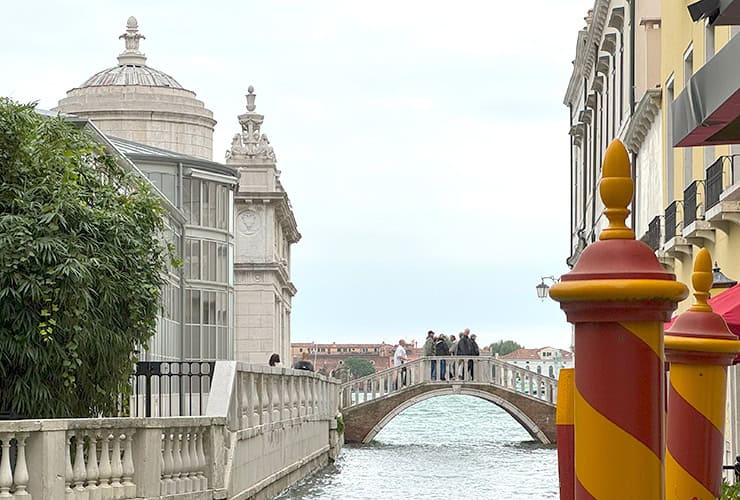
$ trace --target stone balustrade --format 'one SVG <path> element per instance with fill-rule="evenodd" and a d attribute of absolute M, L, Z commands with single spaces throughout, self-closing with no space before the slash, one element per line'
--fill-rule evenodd
<path fill-rule="evenodd" d="M 446 356 L 442 357 L 423 357 L 405 364 L 350 381 L 342 386 L 340 408 L 349 408 L 386 396 L 395 392 L 424 384 L 444 384 L 448 385 L 471 384 L 489 384 L 554 404 L 557 396 L 557 381 L 551 378 L 492 357 L 484 356 Z"/>
<path fill-rule="evenodd" d="M 223 488 L 212 488 L 208 478 L 215 477 L 215 484 L 223 483 L 223 473 L 214 457 L 223 443 L 224 418 L 194 417 L 153 418 L 130 418 L 28 420 L 0 422 L 0 440 L 2 452 L 0 459 L 0 498 L 26 499 L 111 500 L 160 497 L 164 498 L 181 493 L 204 493 L 191 498 L 214 498 L 214 493 Z"/>
<path fill-rule="evenodd" d="M 217 361 L 205 416 L 34 420 L 0 421 L 0 499 L 118 500 L 143 498 L 200 500 L 230 498 L 265 498 L 274 495 L 335 458 L 343 442 L 337 428 L 339 382 L 311 372 Z"/>

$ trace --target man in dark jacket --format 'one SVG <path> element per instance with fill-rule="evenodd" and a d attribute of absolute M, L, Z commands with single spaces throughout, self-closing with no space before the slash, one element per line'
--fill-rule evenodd
<path fill-rule="evenodd" d="M 474 352 L 473 344 L 469 337 L 470 330 L 466 328 L 461 335 L 458 342 L 457 353 L 460 356 L 472 356 Z M 469 380 L 473 380 L 473 360 L 468 360 L 467 364 L 468 366 Z M 464 379 L 464 372 L 463 374 L 462 374 Z"/>
<path fill-rule="evenodd" d="M 473 356 L 480 356 L 480 350 L 476 340 L 476 335 L 474 334 L 470 336 L 470 340 L 472 345 L 473 352 L 472 353 Z"/>
<path fill-rule="evenodd" d="M 447 343 L 447 340 L 444 334 L 440 334 L 439 338 L 437 340 L 434 345 L 434 356 L 449 356 L 450 354 L 449 347 Z M 440 374 L 440 380 L 444 381 L 446 378 L 446 360 L 443 359 L 439 361 L 440 368 L 439 372 Z"/>

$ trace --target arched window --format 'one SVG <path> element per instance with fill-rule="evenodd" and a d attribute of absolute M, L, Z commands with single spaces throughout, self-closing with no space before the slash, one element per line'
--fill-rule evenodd
<path fill-rule="evenodd" d="M 542 368 L 539 364 L 537 367 L 537 373 L 540 374 L 542 373 Z"/>
<path fill-rule="evenodd" d="M 552 378 L 556 377 L 555 376 L 554 372 L 554 368 L 555 367 L 551 366 L 549 368 L 549 376 Z"/>

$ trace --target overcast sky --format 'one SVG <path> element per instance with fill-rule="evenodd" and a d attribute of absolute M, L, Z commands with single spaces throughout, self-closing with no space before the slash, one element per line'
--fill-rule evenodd
<path fill-rule="evenodd" d="M 96 72 L 116 64 L 128 15 L 137 16 L 149 65 L 170 74 L 204 101 L 217 120 L 213 158 L 221 162 L 231 136 L 238 131 L 237 115 L 244 112 L 246 87 L 255 85 L 258 111 L 266 116 L 263 131 L 269 135 L 303 238 L 293 249 L 293 280 L 299 291 L 293 302 L 292 341 L 395 342 L 401 337 L 422 340 L 428 330 L 455 334 L 467 326 L 486 344 L 501 338 L 513 339 L 529 347 L 570 346 L 570 328 L 556 303 L 538 301 L 534 288 L 542 275 L 562 275 L 569 250 L 569 200 L 568 113 L 562 101 L 571 71 L 577 33 L 592 0 L 532 0 L 524 4 L 486 0 L 474 2 L 394 1 L 147 1 L 5 1 L 0 39 L 0 94 L 22 101 L 38 100 L 46 110 Z"/>

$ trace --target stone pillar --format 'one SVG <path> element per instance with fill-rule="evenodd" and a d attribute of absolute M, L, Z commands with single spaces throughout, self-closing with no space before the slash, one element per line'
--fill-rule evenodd
<path fill-rule="evenodd" d="M 633 190 L 628 153 L 620 141 L 614 139 L 605 153 L 600 192 L 609 226 L 600 233 L 599 241 L 585 248 L 575 268 L 550 289 L 550 296 L 560 303 L 568 319 L 575 327 L 576 367 L 574 392 L 576 499 L 607 498 L 640 498 L 661 500 L 666 496 L 663 469 L 664 443 L 665 387 L 663 342 L 663 326 L 680 300 L 687 296 L 687 288 L 664 270 L 649 247 L 635 239 L 634 232 L 625 225 Z"/>
<path fill-rule="evenodd" d="M 296 290 L 290 279 L 290 245 L 299 241 L 300 236 L 287 194 L 280 183 L 274 151 L 266 135 L 260 131 L 264 116 L 255 112 L 255 95 L 251 86 L 247 98 L 247 112 L 239 116 L 241 132 L 234 136 L 226 161 L 227 165 L 237 168 L 239 175 L 239 184 L 234 198 L 235 238 L 234 283 L 236 308 L 235 321 L 235 359 L 251 363 L 265 364 L 272 353 L 278 353 L 284 366 L 290 366 L 290 316 L 291 300 Z"/>
<path fill-rule="evenodd" d="M 731 333 L 722 317 L 713 312 L 707 301 L 712 283 L 711 257 L 707 249 L 701 249 L 696 257 L 692 279 L 696 302 L 689 310 L 679 316 L 665 335 L 665 346 L 666 358 L 670 365 L 666 445 L 666 482 L 667 498 L 719 498 L 721 493 L 726 399 L 727 367 L 731 365 L 740 349 L 740 341 Z"/>

